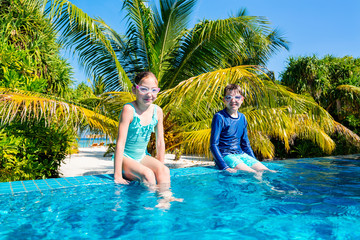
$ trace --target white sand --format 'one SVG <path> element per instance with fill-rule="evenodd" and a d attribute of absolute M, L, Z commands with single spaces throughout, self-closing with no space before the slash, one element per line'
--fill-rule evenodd
<path fill-rule="evenodd" d="M 79 153 L 67 157 L 64 161 L 60 168 L 60 172 L 62 177 L 69 177 L 89 175 L 106 174 L 114 174 L 113 163 L 111 157 L 105 157 L 103 156 L 106 151 L 107 147 L 89 147 L 87 148 L 79 148 Z M 171 168 L 182 168 L 194 166 L 214 166 L 214 162 L 208 159 L 196 156 L 183 155 L 180 160 L 174 161 L 174 154 L 165 154 L 165 165 Z"/>

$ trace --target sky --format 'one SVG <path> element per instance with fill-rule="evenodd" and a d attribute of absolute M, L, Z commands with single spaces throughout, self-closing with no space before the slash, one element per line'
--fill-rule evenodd
<path fill-rule="evenodd" d="M 274 71 L 276 77 L 278 78 L 280 73 L 286 69 L 288 57 L 309 56 L 315 55 L 320 58 L 330 54 L 336 57 L 352 56 L 355 58 L 360 58 L 360 0 L 354 0 L 243 0 L 199 0 L 192 15 L 192 20 L 189 25 L 190 29 L 198 22 L 205 19 L 214 20 L 227 18 L 236 13 L 241 9 L 246 8 L 249 16 L 261 16 L 266 17 L 271 24 L 271 28 L 277 28 L 285 39 L 290 42 L 290 47 L 289 51 L 283 50 L 274 54 L 268 62 L 267 67 L 270 71 Z M 124 14 L 121 10 L 123 0 L 69 0 L 74 4 L 92 17 L 99 17 L 119 33 L 126 33 L 125 25 Z M 75 60 L 66 55 L 65 56 L 74 68 L 75 85 L 81 82 L 86 82 L 87 78 Z"/>

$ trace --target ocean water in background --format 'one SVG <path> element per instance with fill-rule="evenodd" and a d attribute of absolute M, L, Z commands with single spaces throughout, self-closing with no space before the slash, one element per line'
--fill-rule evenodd
<path fill-rule="evenodd" d="M 115 141 L 110 141 L 110 139 L 104 138 L 79 138 L 78 141 L 78 147 L 81 148 L 90 147 L 94 144 L 97 144 L 104 143 L 104 145 L 106 145 L 110 143 L 115 143 Z"/>

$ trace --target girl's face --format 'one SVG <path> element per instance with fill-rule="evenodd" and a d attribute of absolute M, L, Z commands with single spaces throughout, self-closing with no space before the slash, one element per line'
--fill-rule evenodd
<path fill-rule="evenodd" d="M 133 87 L 133 92 L 136 96 L 136 101 L 141 104 L 150 106 L 157 98 L 157 94 L 159 91 L 157 81 L 155 77 L 153 76 L 146 76 L 148 77 L 142 79 L 139 84 L 135 87 Z"/>

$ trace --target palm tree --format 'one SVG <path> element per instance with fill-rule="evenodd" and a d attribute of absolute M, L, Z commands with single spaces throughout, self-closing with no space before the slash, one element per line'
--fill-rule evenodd
<path fill-rule="evenodd" d="M 216 21 L 202 20 L 191 29 L 187 29 L 191 13 L 197 0 L 159 0 L 159 8 L 143 0 L 124 0 L 122 9 L 127 12 L 128 26 L 126 33 L 120 34 L 113 30 L 100 19 L 92 19 L 68 0 L 49 0 L 47 10 L 43 12 L 51 21 L 54 27 L 61 32 L 60 42 L 79 55 L 79 61 L 89 75 L 93 75 L 95 79 L 103 79 L 106 93 L 102 94 L 102 99 L 98 104 L 103 114 L 116 119 L 123 104 L 133 99 L 129 91 L 132 85 L 131 80 L 136 72 L 147 70 L 154 72 L 158 79 L 163 92 L 158 98 L 158 102 L 170 116 L 169 120 L 176 123 L 177 131 L 184 131 L 183 138 L 188 150 L 197 153 L 206 153 L 208 148 L 209 131 L 212 114 L 221 108 L 221 93 L 228 82 L 242 84 L 246 94 L 246 106 L 243 110 L 249 122 L 249 129 L 254 148 L 262 157 L 271 158 L 274 152 L 270 139 L 277 138 L 283 140 L 287 149 L 295 136 L 311 139 L 328 152 L 334 148 L 334 144 L 328 134 L 333 131 L 337 125 L 327 112 L 310 99 L 294 94 L 284 87 L 275 84 L 269 80 L 263 80 L 264 72 L 263 68 L 271 55 L 282 49 L 288 49 L 287 42 L 276 29 L 272 29 L 266 19 L 247 15 L 243 9 L 237 15 Z"/>
<path fill-rule="evenodd" d="M 282 75 L 282 83 L 292 89 L 299 94 L 308 93 L 338 121 L 349 126 L 354 131 L 359 132 L 360 128 L 357 127 L 360 119 L 359 105 L 360 105 L 359 89 L 360 85 L 360 60 L 349 56 L 338 58 L 329 55 L 321 59 L 314 56 L 290 58 L 288 66 Z M 352 116 L 353 120 L 348 121 Z M 354 121 L 353 125 L 350 121 Z"/>
<path fill-rule="evenodd" d="M 69 124 L 75 129 L 81 125 L 91 129 L 96 129 L 114 135 L 116 131 L 116 121 L 100 114 L 92 109 L 76 103 L 66 101 L 71 81 L 71 70 L 68 63 L 59 56 L 60 45 L 56 41 L 56 32 L 44 13 L 40 11 L 41 1 L 24 0 L 18 1 L 7 0 L 0 2 L 0 23 L 1 30 L 0 69 L 0 110 L 0 122 L 2 126 L 10 123 L 15 120 L 23 122 L 31 119 L 44 120 L 47 124 L 56 123 L 61 126 Z"/>

